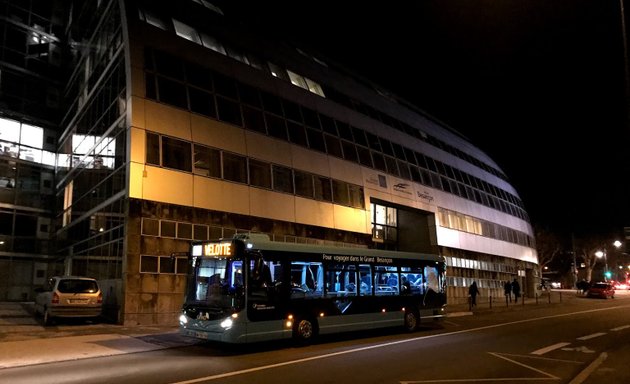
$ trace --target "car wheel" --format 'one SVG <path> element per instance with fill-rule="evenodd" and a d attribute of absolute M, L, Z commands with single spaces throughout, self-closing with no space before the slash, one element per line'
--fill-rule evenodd
<path fill-rule="evenodd" d="M 419 317 L 417 313 L 418 312 L 411 310 L 413 311 L 409 311 L 405 312 L 404 319 L 404 327 L 406 331 L 411 332 L 415 331 L 418 327 L 419 323 Z"/>
<path fill-rule="evenodd" d="M 47 326 L 52 324 L 53 323 L 53 319 L 49 312 L 47 308 L 45 308 L 43 314 L 43 324 Z"/>
<path fill-rule="evenodd" d="M 296 323 L 294 327 L 293 334 L 294 339 L 301 344 L 305 344 L 310 342 L 316 337 L 317 333 L 317 325 L 315 321 L 308 318 L 300 318 Z"/>

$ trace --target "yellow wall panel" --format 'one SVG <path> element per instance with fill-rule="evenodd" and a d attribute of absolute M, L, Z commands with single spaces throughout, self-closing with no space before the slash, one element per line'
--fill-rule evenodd
<path fill-rule="evenodd" d="M 138 97 L 131 97 L 131 105 L 129 106 L 131 110 L 131 125 L 135 127 L 141 128 L 145 128 L 145 99 Z"/>
<path fill-rule="evenodd" d="M 330 171 L 330 177 L 337 180 L 342 180 L 354 184 L 359 185 L 363 185 L 362 173 L 360 165 L 331 156 L 329 157 Z"/>
<path fill-rule="evenodd" d="M 367 233 L 367 226 L 366 219 L 367 217 L 364 210 L 342 206 L 334 205 L 334 214 L 335 228 L 337 229 L 358 232 L 363 233 Z"/>
<path fill-rule="evenodd" d="M 194 176 L 193 206 L 197 207 L 247 215 L 249 214 L 249 187 L 245 185 L 234 183 L 198 176 Z"/>
<path fill-rule="evenodd" d="M 292 167 L 291 152 L 291 144 L 256 133 L 255 132 L 245 131 L 246 138 L 247 152 L 248 156 L 258 159 L 290 167 Z"/>
<path fill-rule="evenodd" d="M 141 163 L 143 164 L 145 163 L 146 139 L 145 130 L 131 127 L 130 132 L 130 158 L 131 162 Z"/>
<path fill-rule="evenodd" d="M 188 173 L 179 172 L 151 166 L 146 166 L 143 176 L 143 191 L 142 198 L 149 200 L 189 206 L 193 205 L 193 176 Z"/>
<path fill-rule="evenodd" d="M 306 224 L 328 227 L 333 228 L 334 226 L 334 219 L 333 204 L 329 203 L 296 197 L 295 212 L 296 222 Z"/>
<path fill-rule="evenodd" d="M 241 128 L 198 115 L 194 114 L 190 114 L 192 131 L 192 140 L 197 143 L 223 149 L 241 154 L 245 154 L 245 143 L 244 130 Z"/>
<path fill-rule="evenodd" d="M 145 109 L 146 129 L 155 132 L 191 141 L 191 130 L 190 113 L 186 111 L 148 100 L 145 100 Z"/>
<path fill-rule="evenodd" d="M 292 222 L 295 220 L 295 196 L 284 194 L 257 188 L 250 188 L 250 215 L 257 217 L 261 217 Z"/>
<path fill-rule="evenodd" d="M 330 177 L 330 166 L 327 155 L 298 146 L 292 146 L 291 151 L 293 155 L 293 167 L 300 170 L 317 174 L 318 175 Z"/>
<path fill-rule="evenodd" d="M 129 187 L 129 197 L 134 198 L 142 199 L 143 181 L 143 176 L 144 164 L 140 164 L 135 162 L 130 162 Z"/>

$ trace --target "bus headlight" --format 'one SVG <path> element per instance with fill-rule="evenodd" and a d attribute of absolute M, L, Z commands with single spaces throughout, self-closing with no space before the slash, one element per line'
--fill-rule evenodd
<path fill-rule="evenodd" d="M 181 316 L 180 314 L 179 321 L 182 326 L 183 325 L 187 324 L 188 321 L 186 315 L 182 314 Z"/>
<path fill-rule="evenodd" d="M 231 317 L 228 317 L 220 323 L 220 326 L 225 329 L 226 329 L 230 328 L 233 324 L 233 321 Z"/>

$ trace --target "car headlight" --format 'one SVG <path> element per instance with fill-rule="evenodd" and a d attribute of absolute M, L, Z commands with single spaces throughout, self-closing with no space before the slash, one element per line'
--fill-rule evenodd
<path fill-rule="evenodd" d="M 230 328 L 233 324 L 233 322 L 232 318 L 228 317 L 220 323 L 220 326 L 225 329 L 226 329 Z"/>
<path fill-rule="evenodd" d="M 187 315 L 182 314 L 181 316 L 180 314 L 179 321 L 181 325 L 183 325 L 187 324 L 188 320 L 186 316 Z"/>

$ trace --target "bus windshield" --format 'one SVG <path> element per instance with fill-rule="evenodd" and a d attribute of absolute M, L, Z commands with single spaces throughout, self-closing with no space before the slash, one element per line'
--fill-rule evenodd
<path fill-rule="evenodd" d="M 222 308 L 241 309 L 244 303 L 243 274 L 243 260 L 201 256 L 193 257 L 193 266 L 191 275 L 189 277 L 189 286 L 187 298 L 187 303 L 201 304 L 210 307 Z"/>

